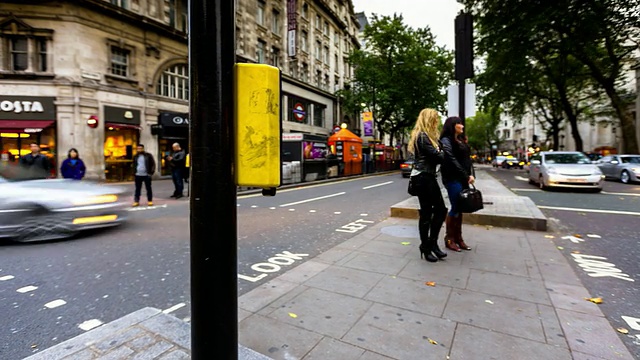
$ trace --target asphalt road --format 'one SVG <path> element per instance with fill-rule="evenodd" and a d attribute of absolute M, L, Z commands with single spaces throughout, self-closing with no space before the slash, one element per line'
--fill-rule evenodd
<path fill-rule="evenodd" d="M 0 304 L 3 318 L 0 330 L 0 359 L 19 359 L 78 335 L 102 323 L 107 323 L 141 308 L 149 306 L 163 309 L 180 318 L 189 320 L 189 216 L 187 199 L 169 200 L 171 185 L 167 182 L 155 182 L 154 207 L 141 206 L 130 212 L 129 221 L 123 226 L 103 231 L 94 231 L 69 240 L 34 244 L 0 243 Z M 368 227 L 388 217 L 390 205 L 406 199 L 406 181 L 397 173 L 279 191 L 275 198 L 258 195 L 238 196 L 238 296 L 243 294 L 317 255 L 354 236 Z M 224 239 L 211 234 L 211 241 L 230 241 Z M 216 287 L 216 276 L 211 274 L 211 286 Z"/>
<path fill-rule="evenodd" d="M 556 231 L 554 241 L 571 264 L 592 297 L 602 297 L 603 303 L 599 306 L 614 328 L 626 328 L 630 333 L 619 335 L 636 358 L 640 357 L 640 289 L 637 283 L 640 279 L 640 246 L 640 184 L 625 184 L 607 180 L 601 193 L 593 193 L 576 190 L 560 190 L 542 191 L 527 183 L 527 173 L 523 170 L 493 169 L 490 173 L 517 194 L 530 197 L 549 219 L 554 220 Z"/>

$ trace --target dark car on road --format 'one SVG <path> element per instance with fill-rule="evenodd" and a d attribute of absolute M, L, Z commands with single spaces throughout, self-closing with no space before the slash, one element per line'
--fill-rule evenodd
<path fill-rule="evenodd" d="M 407 178 L 410 176 L 411 172 L 413 167 L 414 159 L 407 159 L 400 165 L 400 169 L 401 171 L 402 177 Z"/>

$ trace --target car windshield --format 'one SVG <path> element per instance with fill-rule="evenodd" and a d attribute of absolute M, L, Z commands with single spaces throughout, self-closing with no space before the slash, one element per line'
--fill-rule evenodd
<path fill-rule="evenodd" d="M 623 163 L 636 164 L 640 164 L 640 156 L 630 156 L 628 157 L 621 157 L 622 164 Z"/>
<path fill-rule="evenodd" d="M 591 164 L 591 160 L 585 155 L 581 153 L 554 153 L 550 154 L 545 154 L 545 162 L 548 164 Z"/>

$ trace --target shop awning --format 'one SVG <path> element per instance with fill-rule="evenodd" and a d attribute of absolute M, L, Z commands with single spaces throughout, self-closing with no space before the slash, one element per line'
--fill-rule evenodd
<path fill-rule="evenodd" d="M 138 125 L 128 124 L 116 123 L 106 122 L 105 125 L 105 127 L 109 128 L 118 129 L 128 129 L 141 130 L 141 127 Z"/>
<path fill-rule="evenodd" d="M 0 130 L 10 132 L 30 132 L 28 129 L 35 129 L 31 132 L 37 132 L 50 126 L 54 124 L 55 120 L 0 120 Z"/>

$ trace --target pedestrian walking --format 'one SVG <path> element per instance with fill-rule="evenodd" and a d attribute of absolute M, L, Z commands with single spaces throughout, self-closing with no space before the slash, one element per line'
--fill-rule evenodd
<path fill-rule="evenodd" d="M 432 109 L 423 109 L 420 113 L 411 134 L 407 150 L 414 155 L 414 164 L 410 175 L 413 182 L 417 185 L 418 191 L 417 195 L 420 206 L 418 228 L 421 243 L 419 247 L 422 259 L 424 254 L 426 260 L 434 263 L 448 255 L 438 247 L 438 240 L 439 234 L 446 217 L 447 211 L 437 179 L 437 167 L 444 161 L 444 155 L 438 140 L 439 136 L 438 128 L 440 117 L 437 111 Z"/>
<path fill-rule="evenodd" d="M 135 171 L 135 189 L 133 206 L 135 207 L 139 206 L 142 185 L 144 183 L 148 202 L 148 206 L 152 206 L 153 204 L 152 182 L 151 178 L 156 169 L 156 164 L 152 155 L 146 152 L 143 144 L 137 144 L 137 152 L 133 160 L 133 164 Z"/>
<path fill-rule="evenodd" d="M 170 197 L 178 199 L 183 197 L 185 175 L 186 163 L 186 152 L 181 148 L 180 144 L 176 142 L 172 145 L 173 153 L 165 158 L 170 164 L 172 174 L 172 178 L 174 185 L 174 193 Z"/>
<path fill-rule="evenodd" d="M 458 211 L 458 203 L 462 189 L 468 189 L 475 181 L 469 146 L 465 143 L 463 134 L 464 126 L 460 118 L 456 117 L 450 117 L 446 119 L 440 138 L 444 154 L 444 161 L 441 167 L 442 180 L 444 185 L 447 190 L 450 202 L 450 210 L 446 218 L 445 242 L 448 249 L 458 252 L 472 249 L 464 241 L 462 237 L 462 213 Z"/>
<path fill-rule="evenodd" d="M 81 180 L 85 176 L 86 168 L 84 162 L 80 158 L 77 149 L 71 148 L 68 152 L 68 157 L 62 163 L 60 168 L 63 178 L 68 179 Z"/>
<path fill-rule="evenodd" d="M 28 154 L 20 158 L 19 163 L 28 173 L 26 177 L 30 179 L 45 179 L 50 177 L 52 165 L 48 158 L 40 152 L 41 150 L 39 144 L 35 142 L 31 142 L 30 147 L 31 153 Z"/>

